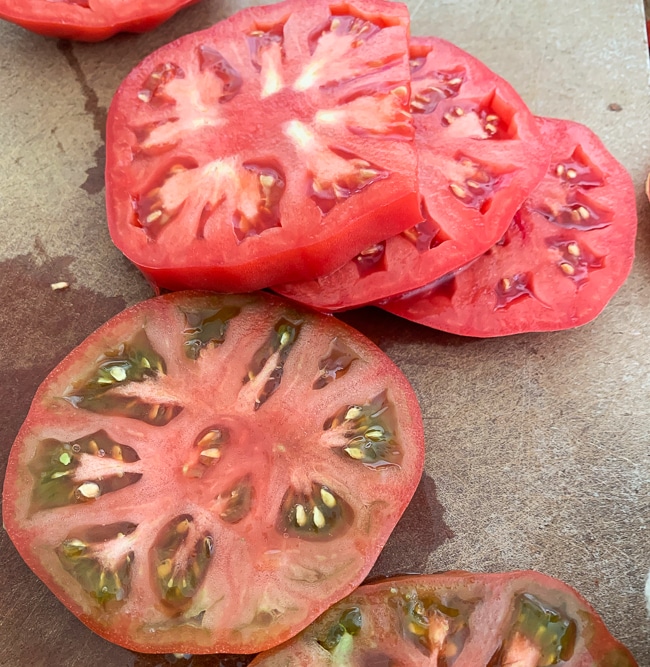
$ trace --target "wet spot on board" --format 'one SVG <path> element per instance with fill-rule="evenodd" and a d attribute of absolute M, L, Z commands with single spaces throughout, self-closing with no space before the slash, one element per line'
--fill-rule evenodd
<path fill-rule="evenodd" d="M 68 40 L 59 40 L 57 47 L 66 60 L 81 88 L 85 100 L 84 111 L 92 117 L 94 130 L 99 133 L 100 143 L 94 153 L 95 165 L 86 171 L 87 177 L 81 188 L 89 194 L 101 193 L 105 185 L 105 169 L 106 149 L 105 145 L 106 133 L 107 109 L 99 104 L 98 95 L 89 83 L 85 73 L 74 51 L 73 43 Z"/>
<path fill-rule="evenodd" d="M 453 538 L 454 534 L 444 521 L 444 508 L 437 498 L 435 481 L 429 475 L 424 474 L 409 505 L 398 523 L 369 575 L 369 579 L 403 573 L 412 573 L 416 574 L 426 572 L 429 555 L 447 541 Z"/>
<path fill-rule="evenodd" d="M 3 316 L 0 320 L 0 356 L 5 374 L 12 381 L 0 383 L 0 402 L 3 406 L 3 417 L 0 421 L 0 463 L 4 472 L 9 449 L 28 411 L 33 395 L 50 370 L 93 331 L 125 307 L 125 301 L 120 297 L 107 297 L 75 284 L 70 268 L 73 257 L 49 258 L 38 243 L 34 254 L 18 256 L 0 263 L 0 292 L 3 296 Z M 51 283 L 67 282 L 71 285 L 66 289 L 52 290 Z"/>

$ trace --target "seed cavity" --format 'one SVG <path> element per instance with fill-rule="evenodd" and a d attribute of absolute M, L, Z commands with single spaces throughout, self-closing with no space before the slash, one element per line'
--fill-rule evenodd
<path fill-rule="evenodd" d="M 578 289 L 588 282 L 591 271 L 603 268 L 606 264 L 606 257 L 598 256 L 590 250 L 586 243 L 579 244 L 573 240 L 568 240 L 562 237 L 545 239 L 552 255 L 557 258 L 557 264 L 563 275 L 571 279 Z"/>
<path fill-rule="evenodd" d="M 74 382 L 70 391 L 64 396 L 74 407 L 98 413 L 137 419 L 153 425 L 165 425 L 181 412 L 182 406 L 172 405 L 148 404 L 137 398 L 118 393 L 111 393 L 113 389 L 135 383 L 151 381 L 166 373 L 165 363 L 162 357 L 153 348 L 144 329 L 140 329 L 131 339 L 108 351 L 102 355 L 89 375 Z"/>
<path fill-rule="evenodd" d="M 250 364 L 247 374 L 243 380 L 244 384 L 254 381 L 263 371 L 268 372 L 268 364 L 274 364 L 264 384 L 257 395 L 254 406 L 254 410 L 258 410 L 280 387 L 285 364 L 298 338 L 303 323 L 302 319 L 291 319 L 283 317 L 276 322 L 272 332 L 266 342 L 256 351 Z"/>
<path fill-rule="evenodd" d="M 164 604 L 176 610 L 181 610 L 191 606 L 192 600 L 202 585 L 214 554 L 214 538 L 208 534 L 200 534 L 191 515 L 186 514 L 174 518 L 163 527 L 158 534 L 151 550 L 151 558 L 150 562 L 152 577 L 161 600 Z"/>
<path fill-rule="evenodd" d="M 255 497 L 252 475 L 247 475 L 240 479 L 227 491 L 221 494 L 217 499 L 217 512 L 221 519 L 227 523 L 231 524 L 235 524 L 240 522 L 251 513 Z"/>
<path fill-rule="evenodd" d="M 403 456 L 401 448 L 394 435 L 394 425 L 396 420 L 393 406 L 389 403 L 386 392 L 382 392 L 366 404 L 345 406 L 334 415 L 326 420 L 323 427 L 324 431 L 334 431 L 344 443 L 339 450 L 344 456 L 355 461 L 360 461 L 365 465 L 372 468 L 400 464 Z"/>
<path fill-rule="evenodd" d="M 233 230 L 238 243 L 244 242 L 247 238 L 260 235 L 270 229 L 277 228 L 282 226 L 280 207 L 286 186 L 286 180 L 284 173 L 278 165 L 248 162 L 243 165 L 244 173 L 243 177 L 244 189 L 249 194 L 255 193 L 255 208 L 251 206 L 251 197 L 243 197 L 240 205 L 233 215 Z"/>
<path fill-rule="evenodd" d="M 229 101 L 239 93 L 243 85 L 243 81 L 241 75 L 218 50 L 211 46 L 203 44 L 197 48 L 199 64 L 201 72 L 209 72 L 215 76 L 221 83 L 221 94 L 218 101 L 222 103 Z"/>
<path fill-rule="evenodd" d="M 159 106 L 167 104 L 171 105 L 175 104 L 174 98 L 165 94 L 164 89 L 166 85 L 175 79 L 181 79 L 185 78 L 185 74 L 182 68 L 172 62 L 167 62 L 159 65 L 152 71 L 137 94 L 137 98 L 142 102 L 156 106 Z"/>
<path fill-rule="evenodd" d="M 181 310 L 185 318 L 186 325 L 183 331 L 185 356 L 196 361 L 204 350 L 220 346 L 225 340 L 230 321 L 240 315 L 241 307 L 233 305 L 225 305 L 219 308 L 206 308 L 195 310 Z"/>
<path fill-rule="evenodd" d="M 136 531 L 138 525 L 128 522 L 120 522 L 112 524 L 90 527 L 74 535 L 70 535 L 56 550 L 57 557 L 65 570 L 75 578 L 77 582 L 87 594 L 107 610 L 111 610 L 125 602 L 130 592 L 132 569 L 135 557 L 132 547 L 132 540 L 130 536 Z"/>
<path fill-rule="evenodd" d="M 532 274 L 529 272 L 522 272 L 504 277 L 496 284 L 495 290 L 496 302 L 494 308 L 495 311 L 508 308 L 515 302 L 527 297 L 536 298 L 533 287 Z"/>
<path fill-rule="evenodd" d="M 414 114 L 432 114 L 443 100 L 457 97 L 460 91 L 466 75 L 465 69 L 460 68 L 449 70 L 431 70 L 423 71 L 426 58 L 411 60 L 412 89 L 411 110 Z"/>
<path fill-rule="evenodd" d="M 318 372 L 312 386 L 313 390 L 319 390 L 326 387 L 336 380 L 346 375 L 353 363 L 359 359 L 355 352 L 338 338 L 334 338 L 331 342 L 326 356 L 319 360 L 318 368 Z"/>
<path fill-rule="evenodd" d="M 326 541 L 339 536 L 348 529 L 352 522 L 353 514 L 351 507 L 330 488 L 314 481 L 311 485 L 311 491 L 306 493 L 291 489 L 287 491 L 283 499 L 278 524 L 278 530 L 303 539 L 319 541 Z"/>
<path fill-rule="evenodd" d="M 352 639 L 360 632 L 363 626 L 363 616 L 359 607 L 352 607 L 343 611 L 338 621 L 330 627 L 325 637 L 317 640 L 322 647 L 329 652 L 332 653 L 340 646 L 351 643 Z"/>
<path fill-rule="evenodd" d="M 548 606 L 531 594 L 526 593 L 515 598 L 515 614 L 508 635 L 497 655 L 495 664 L 506 664 L 511 658 L 524 652 L 535 657 L 538 665 L 554 665 L 570 661 L 574 653 L 577 633 L 577 625 L 572 619 L 553 608 Z"/>
<path fill-rule="evenodd" d="M 117 443 L 103 431 L 99 431 L 71 442 L 65 442 L 54 439 L 40 441 L 28 466 L 34 483 L 29 511 L 34 512 L 98 499 L 99 497 L 136 483 L 142 477 L 142 473 L 132 471 L 129 465 L 139 461 L 138 453 L 129 446 Z M 90 460 L 94 462 L 87 468 L 102 476 L 95 479 L 79 479 L 78 475 L 87 475 L 80 471 L 83 463 Z"/>

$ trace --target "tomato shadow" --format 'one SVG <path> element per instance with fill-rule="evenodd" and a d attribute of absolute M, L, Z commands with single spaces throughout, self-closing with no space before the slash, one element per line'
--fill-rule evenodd
<path fill-rule="evenodd" d="M 418 574 L 426 572 L 430 555 L 443 544 L 455 536 L 453 532 L 446 524 L 444 518 L 445 508 L 438 500 L 435 482 L 429 475 L 424 473 L 411 501 L 395 528 L 369 575 L 369 580 L 400 574 Z"/>
<path fill-rule="evenodd" d="M 336 314 L 337 318 L 358 330 L 370 339 L 382 349 L 396 343 L 405 344 L 421 343 L 443 347 L 462 347 L 473 344 L 483 342 L 483 339 L 452 334 L 440 331 L 406 320 L 381 309 L 369 306 Z"/>
<path fill-rule="evenodd" d="M 168 667 L 172 666 L 179 667 L 244 667 L 250 664 L 255 656 L 253 655 L 202 655 L 186 656 L 146 654 L 132 653 L 134 659 L 133 662 L 129 663 L 129 667 Z"/>

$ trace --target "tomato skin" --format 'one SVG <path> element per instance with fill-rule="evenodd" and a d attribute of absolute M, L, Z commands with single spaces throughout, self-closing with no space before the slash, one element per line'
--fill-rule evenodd
<path fill-rule="evenodd" d="M 108 116 L 106 183 L 108 227 L 115 245 L 158 287 L 175 290 L 189 288 L 244 292 L 291 280 L 304 280 L 335 269 L 364 248 L 415 223 L 420 217 L 417 189 L 417 159 L 413 145 L 414 132 L 408 106 L 407 8 L 399 3 L 367 0 L 347 6 L 328 0 L 288 0 L 279 4 L 245 9 L 206 30 L 186 36 L 152 53 L 129 74 L 115 95 Z M 355 37 L 360 23 L 370 27 Z M 323 53 L 335 48 L 331 63 Z M 151 82 L 162 75 L 163 83 L 158 86 Z"/>
<path fill-rule="evenodd" d="M 28 565 L 75 615 L 102 637 L 133 650 L 157 653 L 255 653 L 290 638 L 335 600 L 349 593 L 367 574 L 419 482 L 423 465 L 423 429 L 417 400 L 405 377 L 376 347 L 357 332 L 333 319 L 297 309 L 270 295 L 215 295 L 195 292 L 165 295 L 131 307 L 100 328 L 58 365 L 39 388 L 9 458 L 3 493 L 3 519 L 7 532 Z M 401 449 L 399 463 L 373 468 L 346 456 L 340 448 L 341 429 L 327 422 L 349 404 L 367 405 L 385 390 L 387 407 L 373 423 L 375 431 L 383 424 Z M 170 518 L 192 516 L 190 535 L 203 539 L 208 530 L 211 561 L 197 587 L 179 607 L 154 585 L 166 563 L 170 541 L 164 534 Z M 317 482 L 321 491 L 313 506 L 319 506 L 324 534 L 297 534 L 284 509 L 285 488 L 302 490 Z M 158 425 L 146 416 L 91 401 L 124 394 L 144 400 L 179 403 L 183 410 Z M 88 548 L 117 564 L 106 571 L 107 587 L 115 586 L 114 571 L 120 574 L 122 594 L 103 605 L 89 595 L 87 585 L 96 582 L 96 566 L 84 554 Z M 51 486 L 80 451 L 74 500 Z M 104 393 L 101 384 L 110 376 L 94 374 L 96 368 L 112 369 L 112 378 L 135 378 Z M 208 319 L 199 326 L 188 314 L 221 312 L 227 327 Z M 208 443 L 216 427 L 225 434 L 219 457 Z M 326 515 L 334 496 L 343 513 L 340 525 Z M 274 329 L 273 324 L 295 321 L 298 333 Z M 88 537 L 118 524 L 115 537 Z M 312 382 L 323 368 L 333 370 L 317 387 Z M 256 618 L 268 607 L 273 613 L 273 623 L 264 622 Z M 144 330 L 151 345 L 138 338 L 135 352 L 128 347 Z M 142 476 L 123 487 L 120 481 L 134 473 Z M 84 501 L 79 501 L 79 482 L 85 479 Z M 190 560 L 201 550 L 177 552 Z M 131 551 L 128 567 L 117 555 Z M 250 483 L 249 495 L 232 493 Z M 276 340 L 276 352 L 269 352 L 269 340 Z M 284 358 L 277 347 L 288 344 Z M 116 466 L 127 474 L 114 477 Z M 309 516 L 309 499 L 301 500 Z M 188 336 L 196 336 L 188 349 Z"/>
<path fill-rule="evenodd" d="M 330 665 L 353 665 L 378 664 L 390 667 L 416 667 L 438 663 L 437 656 L 444 660 L 446 647 L 453 647 L 451 654 L 455 664 L 471 667 L 499 667 L 503 664 L 516 665 L 560 664 L 566 667 L 636 667 L 637 663 L 629 651 L 610 635 L 603 622 L 591 606 L 572 588 L 558 580 L 534 571 L 517 571 L 493 574 L 477 574 L 459 571 L 431 575 L 413 575 L 391 578 L 375 583 L 363 585 L 289 642 L 257 657 L 250 665 L 257 667 L 314 667 Z M 539 650 L 532 636 L 520 634 L 516 611 L 518 603 L 525 596 L 531 596 L 535 607 L 539 604 L 564 621 L 564 655 L 557 659 L 548 655 L 532 660 L 529 652 Z M 344 611 L 355 608 L 361 615 L 360 628 L 349 637 L 345 659 L 338 661 L 334 651 L 328 652 L 324 646 L 330 628 L 335 626 Z M 515 661 L 516 646 L 513 640 L 516 633 L 526 655 Z M 418 599 L 425 604 L 410 615 L 399 616 L 408 608 L 412 609 Z M 440 634 L 432 629 L 437 621 Z M 421 619 L 427 606 L 427 620 Z"/>
<path fill-rule="evenodd" d="M 425 285 L 463 266 L 487 250 L 499 240 L 519 206 L 542 178 L 548 165 L 549 155 L 532 113 L 512 87 L 473 56 L 445 40 L 431 37 L 412 37 L 410 42 L 412 100 L 411 105 L 416 132 L 415 142 L 419 158 L 419 181 L 424 221 L 416 228 L 385 239 L 375 258 L 368 250 L 331 273 L 307 282 L 273 286 L 277 293 L 325 312 L 341 311 L 389 298 Z M 468 196 L 466 201 L 453 193 L 472 190 L 460 185 L 466 177 L 458 156 L 484 168 L 495 183 L 488 183 L 485 210 Z M 364 270 L 365 262 L 375 265 Z"/>
<path fill-rule="evenodd" d="M 104 40 L 120 32 L 142 33 L 151 30 L 167 20 L 182 8 L 198 2 L 198 0 L 164 0 L 155 3 L 148 0 L 137 0 L 127 3 L 108 0 L 88 0 L 88 7 L 66 1 L 54 2 L 46 0 L 0 0 L 0 18 L 14 23 L 43 36 L 89 42 L 96 42 Z"/>
<path fill-rule="evenodd" d="M 542 132 L 552 150 L 551 166 L 545 178 L 526 200 L 501 241 L 468 266 L 431 284 L 380 304 L 385 310 L 430 327 L 461 335 L 480 337 L 490 337 L 537 331 L 551 331 L 580 326 L 594 319 L 603 309 L 630 273 L 634 259 L 637 216 L 633 183 L 625 168 L 614 159 L 597 136 L 585 126 L 571 121 L 539 118 Z M 565 175 L 576 172 L 573 180 Z"/>

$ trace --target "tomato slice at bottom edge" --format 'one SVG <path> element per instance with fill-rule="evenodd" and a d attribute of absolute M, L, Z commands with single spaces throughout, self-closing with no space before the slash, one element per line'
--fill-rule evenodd
<path fill-rule="evenodd" d="M 136 651 L 163 653 L 254 653 L 287 640 L 337 600 L 351 592 L 367 574 L 420 481 L 423 465 L 423 428 L 417 400 L 408 382 L 394 364 L 366 338 L 333 318 L 299 310 L 274 297 L 177 293 L 142 302 L 108 322 L 68 356 L 42 384 L 10 454 L 3 494 L 3 519 L 7 531 L 25 561 L 71 611 L 102 637 Z"/>
<path fill-rule="evenodd" d="M 363 586 L 327 611 L 323 616 L 287 644 L 259 656 L 251 663 L 251 667 L 422 667 L 434 665 L 449 667 L 503 667 L 507 666 L 536 667 L 560 664 L 566 667 L 636 667 L 636 662 L 628 650 L 611 636 L 596 613 L 578 593 L 558 580 L 532 571 L 493 574 L 474 574 L 463 572 L 398 577 Z"/>
<path fill-rule="evenodd" d="M 523 204 L 501 241 L 468 266 L 426 286 L 380 304 L 382 308 L 407 319 L 444 331 L 467 336 L 488 337 L 535 331 L 560 330 L 585 324 L 596 317 L 627 278 L 633 264 L 637 217 L 633 183 L 625 168 L 608 152 L 598 137 L 584 125 L 570 121 L 539 118 L 542 132 L 552 150 L 551 166 L 546 176 Z"/>

